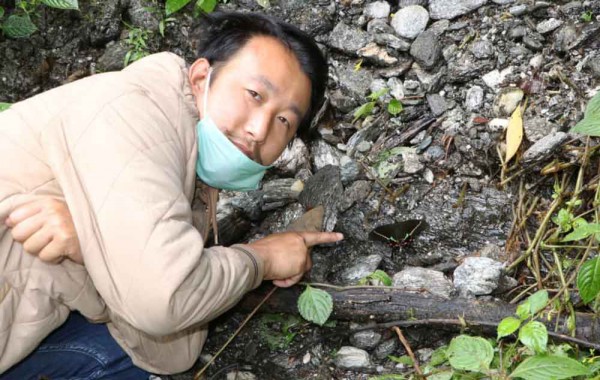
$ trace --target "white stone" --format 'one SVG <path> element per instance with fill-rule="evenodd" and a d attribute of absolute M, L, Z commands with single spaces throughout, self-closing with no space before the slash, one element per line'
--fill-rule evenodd
<path fill-rule="evenodd" d="M 364 368 L 370 366 L 370 362 L 369 355 L 366 351 L 350 346 L 342 346 L 337 352 L 334 361 L 337 367 L 345 369 L 355 369 Z"/>
<path fill-rule="evenodd" d="M 404 38 L 411 39 L 415 38 L 426 29 L 427 24 L 429 20 L 429 14 L 427 10 L 421 6 L 417 5 L 412 5 L 403 8 L 396 12 L 391 22 L 391 25 L 399 36 Z"/>
<path fill-rule="evenodd" d="M 371 3 L 367 4 L 364 9 L 364 15 L 371 19 L 380 18 L 387 18 L 390 13 L 390 4 L 386 1 L 378 1 Z"/>

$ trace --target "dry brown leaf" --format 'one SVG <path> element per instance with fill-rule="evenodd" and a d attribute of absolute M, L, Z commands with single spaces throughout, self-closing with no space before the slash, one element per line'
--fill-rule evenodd
<path fill-rule="evenodd" d="M 522 111 L 522 107 L 519 105 L 515 110 L 511 116 L 507 129 L 506 142 L 506 150 L 505 163 L 507 163 L 516 153 L 522 142 L 523 136 L 523 128 Z"/>

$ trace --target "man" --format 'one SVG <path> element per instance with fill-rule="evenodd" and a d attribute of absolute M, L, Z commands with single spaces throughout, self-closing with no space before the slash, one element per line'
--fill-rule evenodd
<path fill-rule="evenodd" d="M 206 323 L 235 304 L 248 291 L 258 286 L 264 278 L 284 287 L 296 283 L 310 267 L 309 246 L 341 240 L 341 234 L 309 232 L 274 234 L 250 244 L 204 249 L 204 241 L 211 225 L 216 230 L 217 188 L 240 190 L 255 189 L 267 168 L 273 163 L 298 131 L 306 128 L 321 102 L 327 78 L 327 63 L 313 41 L 299 29 L 264 16 L 232 13 L 206 16 L 204 22 L 208 29 L 199 42 L 198 59 L 189 67 L 174 54 L 160 53 L 138 61 L 122 71 L 93 76 L 47 92 L 17 104 L 0 114 L 0 149 L 7 158 L 0 161 L 0 220 L 8 220 L 0 228 L 0 369 L 0 379 L 27 378 L 42 374 L 52 378 L 95 378 L 142 379 L 150 373 L 176 373 L 187 369 L 195 362 L 206 339 Z M 204 203 L 194 227 L 190 203 L 194 195 L 196 175 L 201 179 L 200 196 Z M 66 201 L 68 209 L 53 200 L 48 207 L 48 197 Z M 67 255 L 68 260 L 57 260 L 56 252 Z M 92 326 L 88 321 L 107 323 Z"/>

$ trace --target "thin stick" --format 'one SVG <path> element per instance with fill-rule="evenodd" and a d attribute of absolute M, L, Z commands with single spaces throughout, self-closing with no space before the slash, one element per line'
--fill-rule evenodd
<path fill-rule="evenodd" d="M 201 377 L 208 368 L 224 350 L 239 333 L 247 323 L 254 315 L 258 310 L 271 296 L 277 289 L 275 285 L 261 301 L 244 320 L 238 328 L 233 334 L 218 351 L 200 371 L 194 376 L 194 380 L 200 380 Z"/>
<path fill-rule="evenodd" d="M 413 365 L 416 371 L 420 377 L 423 377 L 423 373 L 413 352 L 408 341 L 407 341 L 399 327 L 393 325 L 393 329 L 397 334 L 399 338 L 413 362 Z"/>

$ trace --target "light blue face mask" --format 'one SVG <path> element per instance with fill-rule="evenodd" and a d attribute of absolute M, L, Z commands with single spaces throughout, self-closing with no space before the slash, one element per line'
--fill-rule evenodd
<path fill-rule="evenodd" d="M 197 123 L 198 149 L 198 157 L 196 171 L 201 180 L 209 186 L 220 189 L 240 191 L 248 191 L 256 189 L 265 172 L 270 166 L 264 166 L 252 160 L 238 149 L 221 131 L 207 113 L 207 105 L 209 85 L 212 69 L 211 67 L 208 74 L 204 93 L 203 112 L 203 118 Z"/>

